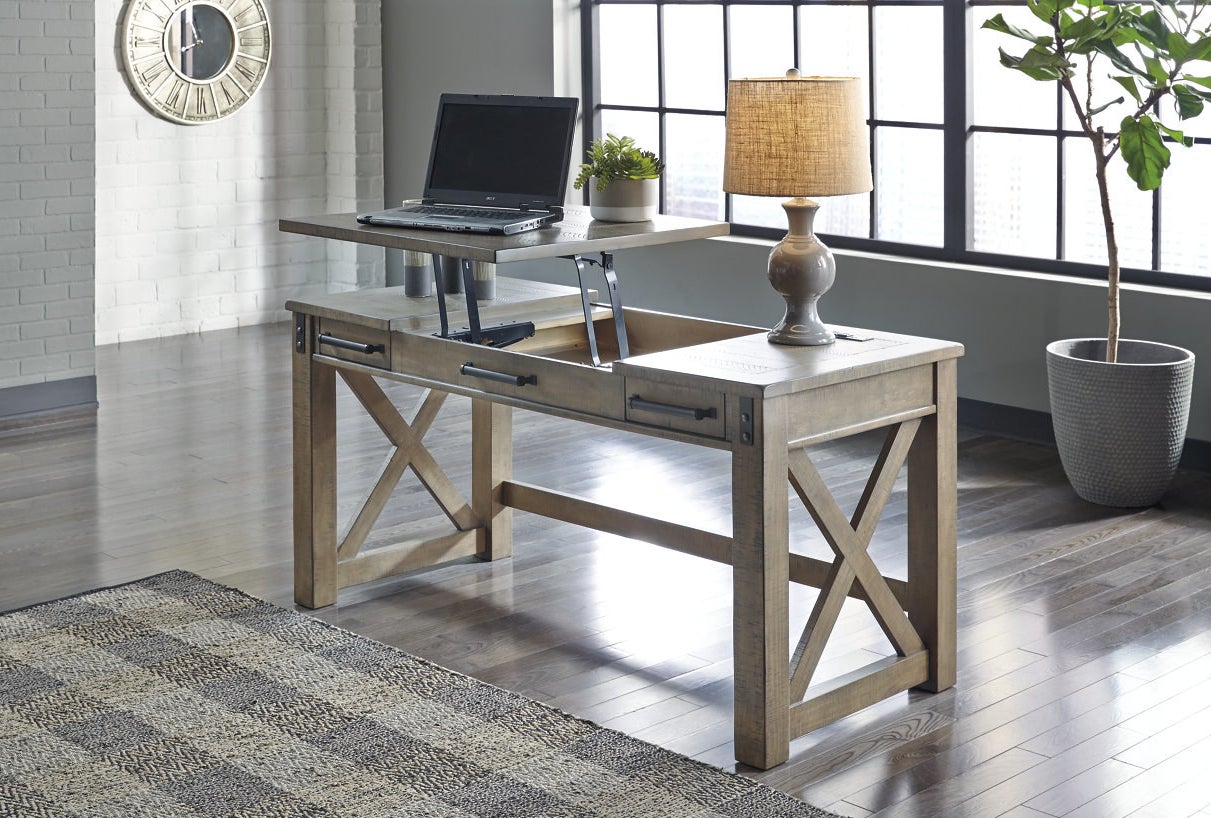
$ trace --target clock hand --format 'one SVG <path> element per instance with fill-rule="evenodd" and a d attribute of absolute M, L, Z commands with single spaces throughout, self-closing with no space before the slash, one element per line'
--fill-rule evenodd
<path fill-rule="evenodd" d="M 201 39 L 196 39 L 194 42 L 182 48 L 180 52 L 184 53 L 190 50 L 195 47 L 203 44 L 205 42 Z"/>

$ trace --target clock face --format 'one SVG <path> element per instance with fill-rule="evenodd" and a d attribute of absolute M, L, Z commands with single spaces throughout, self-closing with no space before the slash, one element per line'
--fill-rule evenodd
<path fill-rule="evenodd" d="M 135 91 L 153 112 L 172 121 L 185 124 L 197 124 L 218 120 L 236 111 L 248 101 L 259 88 L 267 72 L 270 55 L 270 26 L 262 0 L 130 0 L 124 21 L 123 48 L 127 72 Z"/>

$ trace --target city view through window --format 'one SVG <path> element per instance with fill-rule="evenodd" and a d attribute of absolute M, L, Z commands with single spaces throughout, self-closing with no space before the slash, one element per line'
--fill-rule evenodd
<path fill-rule="evenodd" d="M 999 64 L 997 47 L 1019 54 L 1028 46 L 980 25 L 999 12 L 1011 23 L 1044 34 L 1047 28 L 1023 5 L 970 4 L 956 11 L 947 0 L 870 0 L 866 2 L 725 2 L 706 0 L 652 3 L 598 0 L 594 20 L 597 133 L 628 134 L 666 159 L 663 208 L 666 213 L 731 221 L 739 233 L 746 228 L 785 230 L 786 220 L 777 198 L 729 196 L 721 190 L 727 78 L 782 76 L 793 65 L 805 75 L 859 76 L 866 82 L 875 189 L 869 194 L 823 199 L 815 229 L 823 235 L 853 240 L 855 246 L 979 263 L 1016 259 L 1019 266 L 1082 274 L 1081 266 L 1105 264 L 1105 244 L 1090 147 L 1055 82 L 1038 82 Z M 1211 181 L 1211 113 L 1180 123 L 1167 99 L 1158 112 L 1163 120 L 1197 139 L 1191 148 L 1173 144 L 1171 164 L 1159 193 L 1139 192 L 1117 155 L 1111 168 L 1111 199 L 1123 266 L 1136 269 L 1135 279 L 1165 283 L 1211 290 L 1211 230 L 1206 229 L 1204 193 Z M 1106 103 L 1123 94 L 1106 62 L 1094 76 L 1095 97 Z M 963 13 L 965 37 L 944 41 L 948 14 Z M 1126 104 L 1112 105 L 1096 120 L 1113 133 Z M 947 157 L 948 129 L 959 129 L 966 155 Z M 962 175 L 962 186 L 945 186 L 947 170 Z M 966 66 L 966 72 L 946 72 L 954 65 Z"/>

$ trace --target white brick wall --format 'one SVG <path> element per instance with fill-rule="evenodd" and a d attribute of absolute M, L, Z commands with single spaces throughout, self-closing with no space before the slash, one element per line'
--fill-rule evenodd
<path fill-rule="evenodd" d="M 5 0 L 0 5 L 0 389 L 75 378 L 88 378 L 94 375 L 93 336 L 93 61 L 93 0 Z"/>
<path fill-rule="evenodd" d="M 128 90 L 115 31 L 123 16 L 126 0 L 96 0 L 97 25 L 96 156 L 96 341 L 100 344 L 251 324 L 285 318 L 283 303 L 291 296 L 384 283 L 383 251 L 285 235 L 276 230 L 279 218 L 380 207 L 382 202 L 382 101 L 380 0 L 265 0 L 272 24 L 273 52 L 269 75 L 255 98 L 229 118 L 207 125 L 183 126 L 155 117 Z"/>

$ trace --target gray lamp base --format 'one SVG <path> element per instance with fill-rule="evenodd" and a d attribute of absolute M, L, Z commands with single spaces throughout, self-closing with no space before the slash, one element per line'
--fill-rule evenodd
<path fill-rule="evenodd" d="M 801 196 L 781 203 L 788 217 L 789 231 L 782 241 L 774 247 L 769 256 L 768 273 L 771 284 L 787 303 L 783 319 L 767 334 L 771 343 L 806 346 L 825 345 L 835 342 L 835 335 L 822 323 L 817 310 L 817 300 L 833 286 L 835 278 L 835 264 L 831 250 L 814 236 L 812 227 L 818 204 Z"/>

